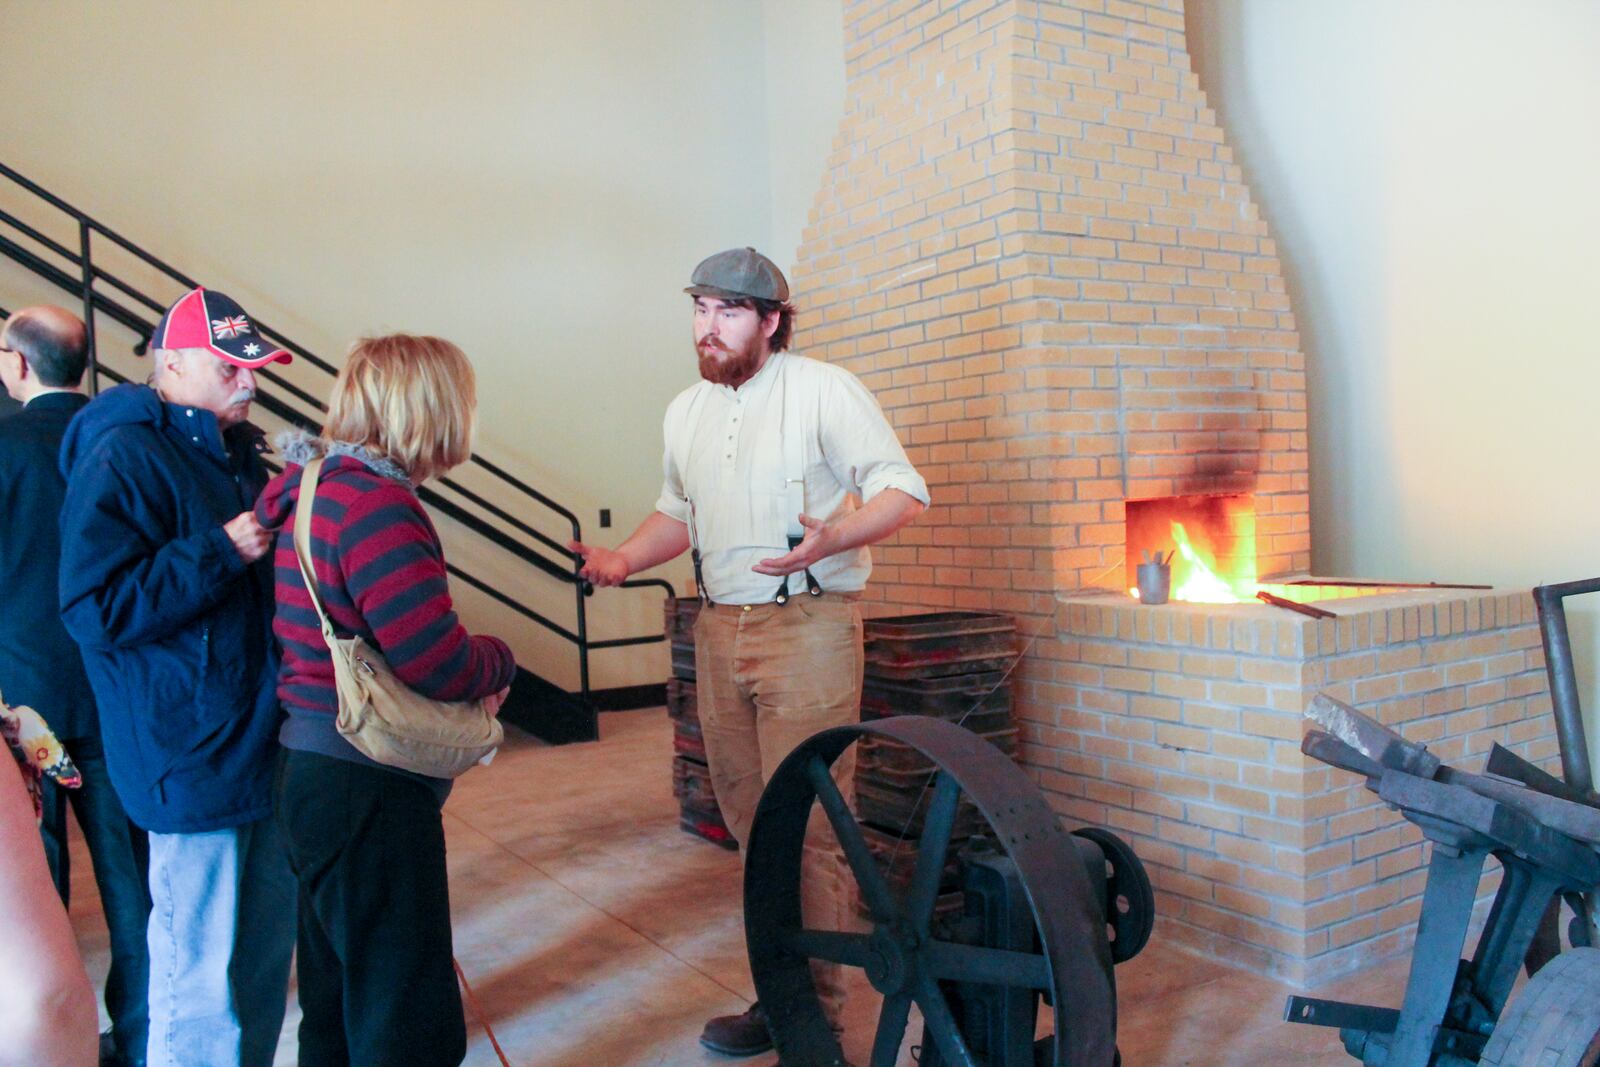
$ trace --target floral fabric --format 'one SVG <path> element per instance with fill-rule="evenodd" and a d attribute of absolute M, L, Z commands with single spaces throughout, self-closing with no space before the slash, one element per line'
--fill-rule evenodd
<path fill-rule="evenodd" d="M 41 782 L 43 777 L 48 776 L 64 788 L 78 788 L 83 782 L 80 774 L 57 737 L 37 712 L 26 706 L 10 707 L 0 693 L 0 732 L 22 771 L 34 808 L 36 819 L 42 815 Z"/>

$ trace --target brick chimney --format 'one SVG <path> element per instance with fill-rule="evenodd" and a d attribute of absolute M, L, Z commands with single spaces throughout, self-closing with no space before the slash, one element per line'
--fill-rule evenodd
<path fill-rule="evenodd" d="M 1181 0 L 969 0 L 965 3 L 846 0 L 846 111 L 793 275 L 802 310 L 796 348 L 854 370 L 874 390 L 932 488 L 938 507 L 879 553 L 873 596 L 891 603 L 1049 614 L 1056 594 L 1089 586 L 1123 588 L 1124 503 L 1127 499 L 1222 492 L 1255 495 L 1259 574 L 1307 570 L 1310 565 L 1304 368 L 1276 252 L 1189 63 Z"/>

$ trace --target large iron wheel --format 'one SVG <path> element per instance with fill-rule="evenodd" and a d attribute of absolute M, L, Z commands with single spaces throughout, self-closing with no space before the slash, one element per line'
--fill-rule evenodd
<path fill-rule="evenodd" d="M 771 777 L 760 801 L 749 843 L 744 886 L 747 944 L 756 989 L 783 1064 L 830 1067 L 847 1062 L 822 1010 L 808 962 L 814 958 L 860 969 L 883 996 L 869 1067 L 895 1067 L 913 1002 L 922 1012 L 928 1034 L 948 1064 L 981 1067 L 964 1040 L 939 982 L 962 981 L 1030 988 L 1046 994 L 1055 1016 L 1049 1063 L 1059 1067 L 1110 1067 L 1115 1061 L 1115 1002 L 1107 924 L 1078 848 L 1027 776 L 999 749 L 955 724 L 928 717 L 908 716 L 828 729 L 802 742 Z M 975 806 L 1015 865 L 1034 918 L 1040 951 L 1033 953 L 976 947 L 937 939 L 930 925 L 962 794 Z M 915 867 L 903 899 L 891 890 L 829 770 L 844 749 L 867 734 L 893 739 L 917 749 L 936 768 Z M 824 810 L 870 915 L 871 933 L 804 929 L 801 921 L 800 874 L 805 832 L 814 802 Z"/>
<path fill-rule="evenodd" d="M 1593 1067 L 1600 1062 L 1600 949 L 1580 947 L 1561 953 L 1539 970 L 1501 1015 L 1479 1061 L 1485 1067 Z"/>

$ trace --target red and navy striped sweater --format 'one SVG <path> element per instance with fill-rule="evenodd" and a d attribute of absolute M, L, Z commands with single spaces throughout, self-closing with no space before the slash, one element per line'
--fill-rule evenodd
<path fill-rule="evenodd" d="M 380 650 L 398 678 L 421 695 L 448 701 L 478 699 L 509 686 L 516 669 L 510 649 L 496 637 L 468 635 L 453 610 L 439 537 L 411 487 L 393 473 L 385 475 L 354 455 L 333 455 L 324 463 L 314 505 L 311 552 L 324 608 L 341 637 L 357 633 Z M 265 487 L 254 510 L 263 527 L 278 530 L 275 554 L 276 612 L 272 628 L 282 652 L 277 691 L 286 716 L 279 738 L 285 747 L 377 766 L 336 732 L 337 696 L 331 657 L 293 551 L 293 521 L 303 468 L 296 460 L 309 461 L 304 445 L 297 441 L 287 449 L 288 467 Z"/>

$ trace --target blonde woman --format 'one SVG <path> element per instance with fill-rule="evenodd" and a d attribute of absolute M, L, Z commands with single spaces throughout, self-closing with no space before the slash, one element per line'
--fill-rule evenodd
<path fill-rule="evenodd" d="M 287 466 L 265 489 L 255 509 L 262 526 L 277 530 L 275 635 L 283 651 L 277 692 L 285 713 L 274 809 L 299 886 L 298 975 L 303 1019 L 299 1034 L 301 1067 L 383 1064 L 387 1067 L 458 1065 L 465 1053 L 464 1019 L 453 969 L 443 829 L 440 814 L 450 783 L 379 764 L 359 753 L 336 729 L 337 701 L 332 660 L 295 558 L 292 523 L 306 463 L 325 455 L 314 503 L 311 552 L 322 603 L 340 636 L 359 635 L 379 648 L 399 679 L 422 695 L 441 700 L 503 699 L 516 668 L 509 649 L 497 638 L 468 635 L 453 612 L 440 541 L 413 487 L 465 461 L 470 453 L 475 407 L 474 372 L 460 348 L 439 338 L 398 335 L 358 341 L 336 380 L 321 440 L 300 434 L 280 441 Z"/>

